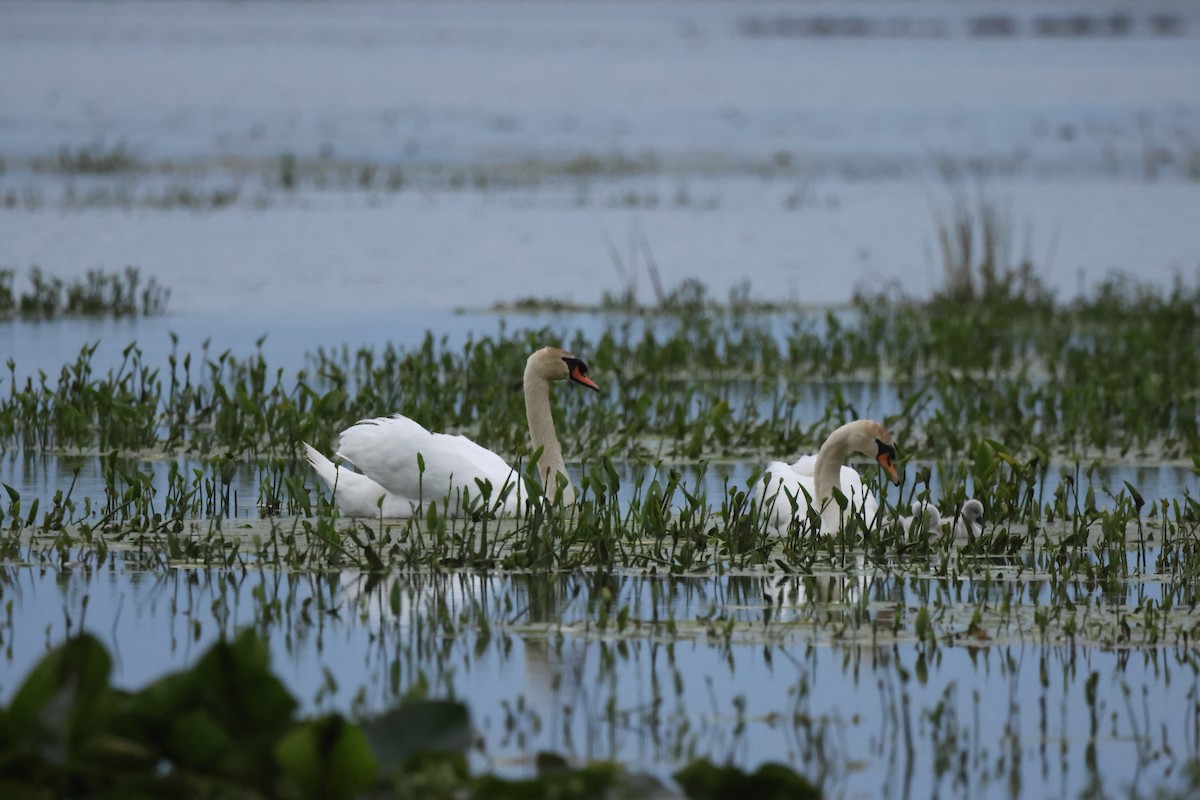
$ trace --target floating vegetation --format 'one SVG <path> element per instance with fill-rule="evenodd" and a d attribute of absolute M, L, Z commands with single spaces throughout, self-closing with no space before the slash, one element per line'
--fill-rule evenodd
<path fill-rule="evenodd" d="M 428 759 L 391 759 L 385 754 L 415 750 L 412 735 L 395 742 L 405 726 L 460 766 L 456 778 L 470 782 L 519 773 L 525 793 L 542 777 L 593 768 L 649 791 L 658 787 L 633 769 L 695 789 L 746 776 L 802 788 L 797 771 L 826 796 L 858 796 L 901 780 L 914 797 L 970 786 L 973 793 L 1001 793 L 1031 782 L 1121 790 L 1135 770 L 1142 796 L 1186 796 L 1195 789 L 1196 659 L 1192 646 L 1152 639 L 1156 630 L 1195 626 L 1195 613 L 1156 598 L 1154 578 L 1129 580 L 1125 596 L 1074 582 L 1061 587 L 1005 570 L 954 579 L 832 573 L 669 577 L 598 572 L 482 574 L 470 570 L 374 573 L 343 569 L 297 571 L 157 565 L 154 549 L 117 546 L 104 563 L 68 559 L 69 569 L 5 567 L 1 584 L 10 614 L 0 621 L 0 639 L 22 668 L 10 705 L 0 716 L 0 749 L 20 757 L 0 762 L 18 780 L 136 780 L 156 755 L 160 778 L 283 779 L 296 764 L 278 754 L 300 732 L 362 732 L 366 739 L 307 753 L 315 770 L 351 769 L 350 781 L 400 780 Z M 80 630 L 105 630 L 113 663 L 153 645 L 179 671 L 131 694 L 110 688 L 105 651 Z M 83 771 L 104 744 L 134 744 L 134 758 Z M 59 619 L 42 626 L 37 608 L 81 595 L 90 600 L 66 600 Z M 259 755 L 252 765 L 232 755 L 244 749 Z M 130 610 L 108 621 L 118 597 Z M 41 648 L 51 654 L 39 666 L 32 656 Z M 279 672 L 267 671 L 268 644 Z M 65 628 L 67 645 L 50 650 Z M 469 734 L 461 702 L 471 708 Z M 1177 795 L 1158 793 L 1182 783 Z"/>
<path fill-rule="evenodd" d="M 415 348 L 318 349 L 307 368 L 289 375 L 259 354 L 239 359 L 226 352 L 172 353 L 165 366 L 145 364 L 137 344 L 130 344 L 119 368 L 95 374 L 90 344 L 54 378 L 43 373 L 19 382 L 11 362 L 8 396 L 0 400 L 0 442 L 30 450 L 120 450 L 128 452 L 229 452 L 240 458 L 298 456 L 301 440 L 319 445 L 358 420 L 401 410 L 428 428 L 466 433 L 499 453 L 520 454 L 526 442 L 520 394 L 510 389 L 525 354 L 551 340 L 585 355 L 609 388 L 605 402 L 586 404 L 577 397 L 564 398 L 565 427 L 583 432 L 566 445 L 577 459 L 611 458 L 693 462 L 785 455 L 816 447 L 829 430 L 849 418 L 870 414 L 902 434 L 902 450 L 926 460 L 971 457 L 988 444 L 1044 471 L 1056 460 L 1088 466 L 1109 461 L 1189 459 L 1200 452 L 1200 293 L 1179 283 L 1164 293 L 1115 279 L 1089 297 L 1067 303 L 1002 296 L 965 304 L 944 296 L 921 302 L 883 296 L 863 297 L 853 310 L 758 314 L 682 302 L 656 319 L 610 315 L 599 338 L 542 329 L 472 339 L 453 351 L 431 335 Z"/>
<path fill-rule="evenodd" d="M 574 766 L 553 753 L 538 754 L 538 777 L 522 781 L 469 773 L 467 756 L 475 740 L 466 706 L 450 701 L 411 700 L 382 715 L 356 723 L 335 712 L 306 720 L 295 717 L 297 702 L 270 669 L 266 644 L 249 629 L 233 640 L 218 642 L 188 670 L 171 674 L 136 692 L 119 691 L 109 684 L 113 658 L 97 640 L 85 634 L 71 639 L 37 663 L 5 709 L 0 707 L 0 784 L 9 796 L 29 797 L 131 793 L 146 797 L 208 796 L 329 798 L 388 797 L 569 798 L 675 796 L 650 777 L 629 775 L 616 764 L 598 763 Z M 752 774 L 700 760 L 680 770 L 680 781 L 688 797 L 714 797 L 754 790 L 757 797 L 818 798 L 815 787 L 786 766 L 770 765 Z"/>
<path fill-rule="evenodd" d="M 50 170 L 66 174 L 89 175 L 104 175 L 131 172 L 142 168 L 142 162 L 124 142 L 109 146 L 101 141 L 73 148 L 66 146 L 61 147 L 54 157 L 33 160 L 33 169 Z"/>
<path fill-rule="evenodd" d="M 277 787 L 303 765 L 315 786 L 351 770 L 345 786 L 399 786 L 411 776 L 386 765 L 361 740 L 376 715 L 401 701 L 468 694 L 479 676 L 511 669 L 512 651 L 553 676 L 549 710 L 514 690 L 479 713 L 488 746 L 517 759 L 518 793 L 538 792 L 552 772 L 609 787 L 648 786 L 605 760 L 648 765 L 667 788 L 715 797 L 731 783 L 854 795 L 863 771 L 877 793 L 889 768 L 936 792 L 1018 791 L 1034 770 L 1111 790 L 1136 770 L 1160 796 L 1194 791 L 1200 513 L 1187 481 L 1166 495 L 1143 491 L 1124 467 L 1170 463 L 1181 473 L 1200 473 L 1200 293 L 1180 282 L 1163 292 L 1116 279 L 1071 302 L 1010 286 L 1006 260 L 996 258 L 993 282 L 923 300 L 879 294 L 835 310 L 761 308 L 735 297 L 718 304 L 701 285 L 655 286 L 656 313 L 643 313 L 630 290 L 597 309 L 599 332 L 507 328 L 454 347 L 430 334 L 416 347 L 321 348 L 290 373 L 263 355 L 172 349 L 164 364 L 149 362 L 135 343 L 111 369 L 97 368 L 93 343 L 57 373 L 20 378 L 12 358 L 0 397 L 0 441 L 13 474 L 51 458 L 75 475 L 50 494 L 7 480 L 0 507 L 0 589 L 17 608 L 0 627 L 9 660 L 24 658 L 35 627 L 49 644 L 52 624 L 23 620 L 25 575 L 60 575 L 102 592 L 95 575 L 140 575 L 174 587 L 169 616 L 187 613 L 187 637 L 199 643 L 207 626 L 235 647 L 233 619 L 298 651 L 357 624 L 369 631 L 363 693 L 331 700 L 343 675 L 322 665 L 315 706 L 342 710 L 280 729 L 256 763 L 250 785 Z M 514 463 L 527 488 L 517 513 L 497 518 L 490 485 L 471 496 L 432 498 L 410 519 L 343 519 L 301 457 L 301 441 L 328 452 L 335 433 L 359 420 L 399 411 L 432 429 L 466 434 Z M 776 530 L 774 508 L 753 490 L 766 462 L 814 450 L 843 421 L 871 415 L 896 435 L 902 484 L 882 491 L 874 524 L 852 515 L 840 529 L 822 532 L 810 514 Z M 587 359 L 601 396 L 556 395 L 555 417 L 578 494 L 572 506 L 541 495 L 517 380 L 529 352 L 551 341 Z M 504 777 L 465 768 L 475 750 L 454 753 L 453 791 L 499 791 Z M 18 779 L 88 781 L 96 775 L 38 760 L 24 749 Z M 279 743 L 322 740 L 343 743 L 302 759 L 278 761 Z M 73 590 L 64 619 L 73 641 L 89 604 Z M 813 689 L 832 673 L 851 700 Z M 960 262 L 978 280 L 982 248 Z M 568 756 L 531 762 L 530 752 L 547 747 Z M 878 690 L 877 706 L 867 702 L 858 675 Z M 76 481 L 85 467 L 98 475 L 85 491 Z M 1141 708 L 1162 703 L 1162 725 Z M 910 513 L 932 503 L 941 516 Z M 863 481 L 880 485 L 873 465 Z"/>
<path fill-rule="evenodd" d="M 16 270 L 0 268 L 0 318 L 17 317 L 24 319 L 50 319 L 60 316 L 91 317 L 119 317 L 158 316 L 165 313 L 170 290 L 159 286 L 153 276 L 143 285 L 139 268 L 128 266 L 121 272 L 108 272 L 102 269 L 89 270 L 83 278 L 66 282 L 60 278 L 45 274 L 36 265 L 29 270 L 29 289 L 15 289 Z"/>

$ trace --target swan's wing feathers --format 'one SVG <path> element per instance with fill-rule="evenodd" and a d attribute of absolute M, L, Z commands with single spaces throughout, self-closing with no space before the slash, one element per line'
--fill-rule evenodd
<path fill-rule="evenodd" d="M 760 481 L 759 498 L 770 517 L 770 524 L 777 528 L 785 528 L 793 517 L 803 520 L 807 515 L 809 499 L 815 495 L 815 485 L 812 477 L 797 472 L 792 465 L 781 462 L 773 462 L 768 464 Z M 792 505 L 793 497 L 797 505 L 794 515 Z"/>
<path fill-rule="evenodd" d="M 878 512 L 878 501 L 875 496 L 863 482 L 859 473 L 854 468 L 842 464 L 840 475 L 841 491 L 851 502 L 853 507 L 861 510 L 864 521 L 870 526 L 873 522 Z"/>
<path fill-rule="evenodd" d="M 792 464 L 788 467 L 800 475 L 811 476 L 815 476 L 815 471 L 817 458 L 817 454 L 809 454 L 800 457 L 797 461 Z"/>
<path fill-rule="evenodd" d="M 338 454 L 355 465 L 366 475 L 393 494 L 414 500 L 438 500 L 449 495 L 453 503 L 464 489 L 474 495 L 480 493 L 475 479 L 490 481 L 497 494 L 506 482 L 513 483 L 517 477 L 502 458 L 464 436 L 431 433 L 418 423 L 401 415 L 364 420 L 342 432 Z M 418 453 L 424 462 L 424 472 L 418 467 Z"/>

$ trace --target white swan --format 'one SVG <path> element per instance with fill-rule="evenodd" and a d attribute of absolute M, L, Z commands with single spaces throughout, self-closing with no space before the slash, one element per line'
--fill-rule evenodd
<path fill-rule="evenodd" d="M 911 506 L 913 516 L 900 516 L 900 524 L 902 529 L 907 535 L 918 519 L 924 518 L 924 531 L 929 532 L 937 530 L 942 523 L 940 511 L 931 503 L 919 500 L 914 500 Z"/>
<path fill-rule="evenodd" d="M 359 468 L 359 473 L 337 465 L 305 442 L 306 458 L 333 493 L 341 512 L 353 517 L 407 517 L 420 512 L 423 502 L 438 502 L 449 497 L 448 513 L 455 513 L 465 496 L 481 498 L 480 482 L 491 483 L 490 506 L 501 514 L 514 514 L 520 509 L 521 478 L 502 457 L 463 436 L 433 433 L 401 414 L 363 420 L 341 432 L 337 456 Z M 561 448 L 557 438 L 549 401 L 549 383 L 566 379 L 599 391 L 584 362 L 560 348 L 544 347 L 528 357 L 523 378 L 526 412 L 534 451 L 541 449 L 537 470 L 548 496 L 556 494 L 559 474 L 568 477 Z M 564 503 L 573 503 L 575 495 L 568 478 L 562 497 Z M 424 462 L 423 474 L 418 465 L 418 454 Z"/>
<path fill-rule="evenodd" d="M 882 424 L 871 420 L 858 420 L 843 425 L 831 433 L 816 456 L 804 456 L 792 465 L 775 461 L 768 465 L 759 485 L 759 498 L 769 516 L 769 524 L 776 529 L 785 529 L 793 519 L 792 497 L 798 505 L 793 518 L 803 521 L 807 516 L 808 506 L 805 491 L 822 514 L 821 533 L 835 533 L 841 527 L 841 510 L 833 498 L 833 489 L 836 485 L 869 525 L 873 523 L 878 507 L 878 501 L 863 484 L 858 472 L 842 463 L 849 454 L 858 452 L 873 457 L 888 473 L 893 483 L 900 483 L 895 467 L 896 453 L 892 435 Z"/>
<path fill-rule="evenodd" d="M 970 538 L 979 535 L 982 531 L 982 525 L 984 513 L 984 507 L 981 501 L 971 498 L 965 501 L 960 511 L 953 517 L 953 532 L 956 538 Z"/>

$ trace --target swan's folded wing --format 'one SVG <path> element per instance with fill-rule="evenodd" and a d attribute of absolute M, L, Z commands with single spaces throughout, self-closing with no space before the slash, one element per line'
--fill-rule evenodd
<path fill-rule="evenodd" d="M 401 415 L 364 420 L 342 432 L 338 454 L 391 493 L 413 500 L 436 501 L 448 496 L 455 502 L 463 489 L 474 495 L 480 493 L 475 480 L 491 481 L 494 499 L 505 484 L 516 484 L 517 476 L 501 457 L 463 436 L 431 433 L 418 423 Z M 422 456 L 424 472 L 418 466 L 417 454 Z"/>
<path fill-rule="evenodd" d="M 793 518 L 792 497 L 797 504 L 795 518 L 802 519 L 806 518 L 809 501 L 815 494 L 815 485 L 811 476 L 796 472 L 792 465 L 781 462 L 773 462 L 767 465 L 760 483 L 759 499 L 769 517 L 770 524 L 776 527 L 786 527 L 789 521 Z"/>
<path fill-rule="evenodd" d="M 811 477 L 815 476 L 815 471 L 817 458 L 817 454 L 809 454 L 800 457 L 797 461 L 790 465 L 790 469 L 798 474 Z"/>
<path fill-rule="evenodd" d="M 864 484 L 859 473 L 850 466 L 842 465 L 840 476 L 840 483 L 842 492 L 850 501 L 853 507 L 861 510 L 864 521 L 869 525 L 873 523 L 878 510 L 878 500 Z"/>

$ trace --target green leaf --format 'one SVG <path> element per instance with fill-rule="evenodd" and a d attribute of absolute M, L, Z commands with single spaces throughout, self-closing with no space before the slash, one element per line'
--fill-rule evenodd
<path fill-rule="evenodd" d="M 1129 481 L 1123 481 L 1135 505 L 1136 510 L 1139 512 L 1144 507 L 1145 503 L 1143 496 L 1138 491 Z"/>
<path fill-rule="evenodd" d="M 274 770 L 271 747 L 290 728 L 296 702 L 269 668 L 269 653 L 266 643 L 248 629 L 231 642 L 218 642 L 188 671 L 169 675 L 140 692 L 131 700 L 149 735 L 163 740 L 164 757 L 178 764 L 253 785 L 266 787 Z M 219 730 L 228 741 L 222 741 Z"/>
<path fill-rule="evenodd" d="M 719 800 L 741 798 L 754 798 L 758 800 L 819 800 L 821 794 L 808 780 L 784 765 L 773 763 L 762 764 L 755 773 L 747 773 L 737 767 L 729 766 L 718 767 L 706 759 L 698 759 L 677 772 L 673 776 L 683 789 L 687 797 L 702 800 Z"/>
<path fill-rule="evenodd" d="M 387 776 L 398 772 L 413 755 L 425 751 L 456 753 L 464 752 L 472 743 L 472 734 L 467 708 L 462 704 L 450 701 L 432 700 L 410 702 L 363 724 L 362 728 L 380 766 Z"/>
<path fill-rule="evenodd" d="M 390 589 L 389 598 L 390 607 L 394 615 L 399 616 L 402 605 L 402 599 L 400 585 L 399 581 L 393 581 Z"/>
<path fill-rule="evenodd" d="M 319 399 L 316 410 L 321 418 L 326 418 L 336 416 L 338 412 L 344 405 L 348 398 L 347 394 L 343 391 L 339 389 L 332 389 Z"/>
<path fill-rule="evenodd" d="M 103 646 L 91 636 L 85 634 L 70 640 L 47 656 L 33 668 L 14 697 L 6 719 L 8 732 L 25 746 L 40 751 L 41 756 L 53 762 L 64 761 L 82 740 L 95 728 L 97 721 L 93 714 L 102 697 L 110 691 L 108 681 L 112 663 Z"/>
<path fill-rule="evenodd" d="M 367 738 L 359 727 L 348 724 L 339 714 L 302 723 L 281 739 L 275 747 L 275 757 L 292 785 L 285 795 L 309 798 L 354 798 L 375 786 L 379 768 Z"/>
<path fill-rule="evenodd" d="M 170 736 L 170 747 L 177 752 L 187 753 L 187 765 L 205 768 L 211 768 L 219 764 L 235 745 L 234 739 L 203 709 L 194 709 L 174 719 Z"/>

